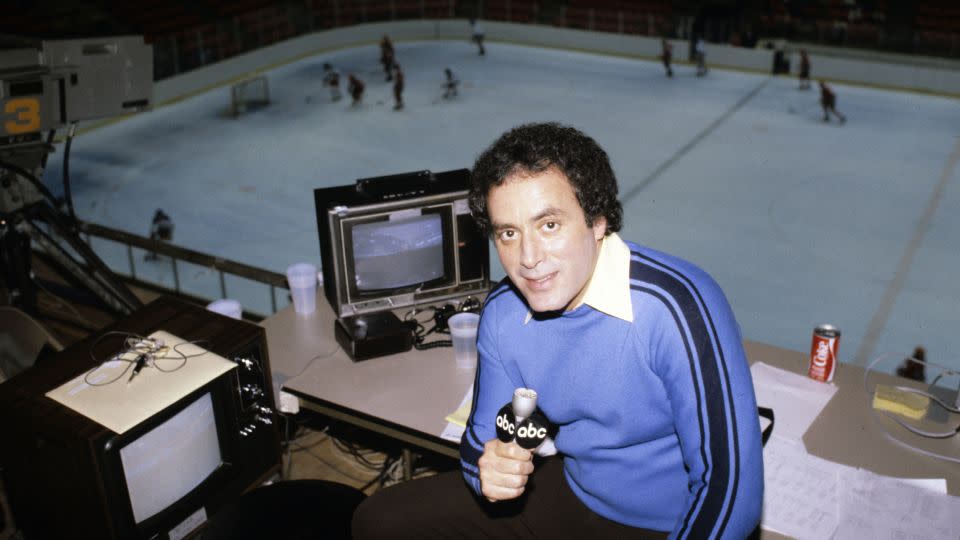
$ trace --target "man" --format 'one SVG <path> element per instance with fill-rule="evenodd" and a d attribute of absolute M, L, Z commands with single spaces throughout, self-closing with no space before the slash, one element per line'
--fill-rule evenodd
<path fill-rule="evenodd" d="M 351 72 L 348 76 L 348 91 L 350 94 L 352 99 L 351 106 L 356 107 L 361 104 L 365 88 L 364 82 Z"/>
<path fill-rule="evenodd" d="M 158 208 L 155 212 L 151 223 L 151 227 L 149 236 L 152 241 L 172 241 L 174 226 L 171 218 L 163 210 Z M 158 260 L 157 253 L 151 251 L 144 255 L 145 260 Z"/>
<path fill-rule="evenodd" d="M 450 68 L 445 68 L 444 72 L 443 89 L 442 99 L 447 100 L 452 99 L 458 95 L 458 89 L 459 81 Z"/>
<path fill-rule="evenodd" d="M 800 63 L 798 76 L 799 82 L 799 89 L 806 90 L 810 88 L 810 77 L 811 63 L 807 51 L 804 49 L 800 49 Z"/>
<path fill-rule="evenodd" d="M 400 110 L 404 107 L 402 95 L 404 87 L 404 75 L 399 65 L 400 64 L 394 64 L 394 77 L 393 92 L 395 100 L 394 110 Z"/>
<path fill-rule="evenodd" d="M 705 40 L 701 37 L 697 37 L 695 41 L 694 50 L 697 67 L 696 75 L 699 77 L 706 75 L 708 71 L 705 61 L 706 53 L 706 49 Z"/>
<path fill-rule="evenodd" d="M 354 515 L 355 538 L 720 538 L 744 538 L 756 528 L 761 515 L 763 480 L 760 432 L 751 379 L 736 321 L 718 285 L 705 273 L 686 261 L 619 239 L 622 210 L 617 198 L 617 183 L 607 156 L 594 140 L 572 128 L 550 123 L 523 125 L 504 134 L 479 157 L 472 172 L 471 210 L 480 227 L 490 233 L 507 276 L 487 297 L 481 317 L 478 338 L 479 361 L 472 410 L 461 444 L 462 481 L 451 472 L 389 488 L 369 498 Z M 537 462 L 530 451 L 496 438 L 495 417 L 517 387 L 529 387 L 539 394 L 538 408 L 552 424 L 557 455 Z"/>
<path fill-rule="evenodd" d="M 823 110 L 823 122 L 829 122 L 830 116 L 831 113 L 837 117 L 841 124 L 846 123 L 846 117 L 836 109 L 836 95 L 824 80 L 820 80 L 819 83 L 821 93 L 820 100 L 821 106 Z"/>
<path fill-rule="evenodd" d="M 478 55 L 482 56 L 485 55 L 485 49 L 483 44 L 485 35 L 482 26 L 476 19 L 472 18 L 469 21 L 471 28 L 472 41 L 478 46 Z"/>
<path fill-rule="evenodd" d="M 661 43 L 662 50 L 661 57 L 662 62 L 666 70 L 666 74 L 668 77 L 672 77 L 673 73 L 671 65 L 672 59 L 672 50 L 673 46 L 666 38 L 662 38 Z"/>
<path fill-rule="evenodd" d="M 391 40 L 388 35 L 385 34 L 382 38 L 380 44 L 381 53 L 380 60 L 385 73 L 385 80 L 389 82 L 392 80 L 393 72 L 393 67 L 395 63 L 395 50 Z"/>
<path fill-rule="evenodd" d="M 328 86 L 330 90 L 331 101 L 338 101 L 341 99 L 340 86 L 340 72 L 329 63 L 323 63 L 324 77 L 323 81 L 325 86 Z"/>

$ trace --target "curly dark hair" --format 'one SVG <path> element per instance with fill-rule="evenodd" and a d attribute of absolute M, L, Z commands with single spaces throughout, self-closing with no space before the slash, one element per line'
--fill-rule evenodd
<path fill-rule="evenodd" d="M 487 209 L 487 199 L 490 189 L 500 185 L 512 174 L 538 174 L 554 166 L 566 176 L 586 217 L 587 226 L 592 226 L 600 216 L 607 219 L 607 234 L 620 230 L 622 222 L 622 207 L 617 198 L 618 186 L 607 154 L 593 139 L 577 129 L 557 123 L 532 123 L 518 126 L 503 134 L 477 158 L 471 173 L 469 201 L 471 212 L 484 234 L 491 234 L 491 226 Z"/>

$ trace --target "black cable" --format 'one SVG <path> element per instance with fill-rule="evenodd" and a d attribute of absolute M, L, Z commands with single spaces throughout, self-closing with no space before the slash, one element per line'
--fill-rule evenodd
<path fill-rule="evenodd" d="M 448 347 L 452 347 L 452 340 L 438 340 L 432 342 L 424 343 L 415 341 L 414 345 L 415 349 L 420 350 L 427 350 L 435 348 Z"/>
<path fill-rule="evenodd" d="M 69 161 L 70 151 L 76 127 L 76 122 L 70 124 L 67 135 L 64 150 L 63 167 L 63 177 L 64 195 L 70 217 L 76 228 L 78 221 L 74 209 L 70 185 L 69 166 Z"/>
<path fill-rule="evenodd" d="M 55 129 L 51 129 L 48 134 L 46 143 L 46 147 L 52 151 L 55 138 L 56 131 Z M 45 170 L 50 151 L 43 153 L 41 160 L 41 169 Z"/>
<path fill-rule="evenodd" d="M 384 465 L 380 473 L 374 478 L 359 488 L 360 491 L 364 491 L 376 483 L 380 482 L 382 484 L 383 480 L 386 476 L 388 472 L 391 467 L 399 458 L 389 457 L 385 460 Z"/>
<path fill-rule="evenodd" d="M 204 352 L 188 355 L 179 350 L 178 347 L 185 345 L 194 345 L 198 343 L 208 343 L 207 340 L 197 340 L 193 341 L 186 341 L 173 346 L 173 347 L 169 349 L 178 354 L 181 358 L 168 358 L 165 354 L 162 356 L 153 355 L 153 366 L 160 371 L 166 373 L 172 372 L 180 369 L 185 366 L 189 359 L 201 356 L 207 353 L 206 349 Z M 155 362 L 158 360 L 183 360 L 176 367 L 168 369 L 160 367 L 161 366 Z"/>
<path fill-rule="evenodd" d="M 368 449 L 360 449 L 355 443 L 332 437 L 331 438 L 334 444 L 337 448 L 343 452 L 348 453 L 358 459 L 375 468 L 379 468 L 383 462 L 375 463 L 367 459 L 366 455 L 378 453 L 376 451 Z"/>
<path fill-rule="evenodd" d="M 334 437 L 330 437 L 334 444 L 340 451 L 351 455 L 358 464 L 366 468 L 373 470 L 377 470 L 381 468 L 384 462 L 377 463 L 369 460 L 361 453 L 357 450 L 355 445 L 346 441 L 342 441 Z M 368 453 L 375 453 L 373 450 Z"/>
<path fill-rule="evenodd" d="M 425 330 L 425 327 L 417 320 L 417 326 L 414 332 L 414 348 L 418 350 L 425 350 L 442 347 L 452 347 L 452 340 L 443 340 L 443 339 L 425 343 L 424 341 L 427 336 L 432 333 L 440 334 L 449 332 L 449 330 L 445 331 L 437 328 L 440 326 L 436 323 L 429 330 Z M 436 321 L 436 314 L 434 320 Z"/>
<path fill-rule="evenodd" d="M 291 443 L 297 446 L 303 451 L 325 465 L 333 471 L 342 476 L 351 480 L 351 481 L 359 483 L 365 481 L 365 479 L 361 479 L 344 472 L 335 464 L 327 460 L 320 455 L 315 453 L 309 448 L 304 447 L 296 443 Z"/>
<path fill-rule="evenodd" d="M 84 375 L 84 382 L 91 386 L 104 386 L 115 382 L 124 376 L 129 369 L 135 364 L 135 360 L 131 360 L 122 358 L 123 354 L 131 351 L 127 344 L 127 339 L 132 338 L 139 340 L 146 339 L 142 336 L 131 332 L 115 331 L 109 331 L 100 336 L 90 345 L 89 352 L 90 356 L 97 364 Z M 116 354 L 110 355 L 108 360 L 100 361 L 93 351 L 106 337 L 117 335 L 124 336 L 124 345 Z M 127 365 L 116 377 L 105 382 L 95 381 L 89 378 L 110 361 L 120 361 L 127 362 Z"/>

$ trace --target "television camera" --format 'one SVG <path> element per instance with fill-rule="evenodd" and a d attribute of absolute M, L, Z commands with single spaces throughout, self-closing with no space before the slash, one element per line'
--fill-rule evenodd
<path fill-rule="evenodd" d="M 12 303 L 29 312 L 36 311 L 36 286 L 31 268 L 31 241 L 42 248 L 70 281 L 85 287 L 111 311 L 127 315 L 142 304 L 79 236 L 77 219 L 73 212 L 69 183 L 69 148 L 78 122 L 140 112 L 152 108 L 153 49 L 138 36 L 114 37 L 43 41 L 34 47 L 0 50 L 0 289 L 6 289 Z M 67 129 L 64 150 L 64 199 L 69 213 L 62 211 L 60 203 L 41 182 L 47 159 L 54 150 L 55 131 Z"/>

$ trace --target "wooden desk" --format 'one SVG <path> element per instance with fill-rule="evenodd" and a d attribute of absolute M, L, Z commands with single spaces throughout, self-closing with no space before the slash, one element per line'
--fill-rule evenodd
<path fill-rule="evenodd" d="M 308 316 L 299 316 L 289 307 L 262 322 L 266 330 L 275 383 L 300 398 L 302 407 L 381 433 L 414 446 L 457 458 L 457 444 L 439 438 L 446 424 L 444 416 L 456 409 L 473 377 L 473 371 L 457 369 L 451 348 L 409 352 L 354 363 L 337 345 L 333 336 L 334 314 L 321 292 L 317 299 L 318 311 Z M 834 378 L 839 390 L 803 437 L 808 453 L 839 463 L 863 468 L 883 475 L 920 478 L 947 478 L 949 494 L 960 495 L 960 469 L 955 464 L 922 456 L 898 446 L 886 439 L 871 411 L 871 398 L 863 389 L 863 368 L 843 364 L 838 367 Z M 808 354 L 753 342 L 745 342 L 746 353 L 751 363 L 758 361 L 797 373 L 806 373 Z M 916 446 L 944 454 L 960 456 L 960 437 L 946 440 L 928 440 L 908 434 L 889 420 L 881 419 L 888 431 Z M 875 372 L 870 378 L 871 384 L 881 383 L 920 386 L 915 382 Z M 765 529 L 760 536 L 765 540 L 785 538 Z"/>
<path fill-rule="evenodd" d="M 338 345 L 334 337 L 335 316 L 322 291 L 318 291 L 317 310 L 308 316 L 296 314 L 291 305 L 260 323 L 266 329 L 275 385 L 298 397 L 303 408 L 374 431 L 416 447 L 458 459 L 458 444 L 442 439 L 440 435 L 447 424 L 445 416 L 457 409 L 464 394 L 473 381 L 475 370 L 457 368 L 452 348 L 445 347 L 386 356 L 355 362 Z"/>
<path fill-rule="evenodd" d="M 888 440 L 881 429 L 881 424 L 894 436 L 922 449 L 960 458 L 960 436 L 939 440 L 927 439 L 909 433 L 887 418 L 875 418 L 872 409 L 872 394 L 865 393 L 863 384 L 864 368 L 840 364 L 833 379 L 839 390 L 806 432 L 803 441 L 808 453 L 837 463 L 863 468 L 882 475 L 909 478 L 946 478 L 950 495 L 960 495 L 960 467 L 955 463 L 919 455 Z M 808 359 L 805 354 L 747 341 L 744 346 L 751 363 L 759 361 L 797 373 L 805 373 Z M 869 382 L 871 390 L 878 383 L 924 388 L 921 383 L 882 373 L 871 372 Z M 947 429 L 941 425 L 940 431 Z"/>

